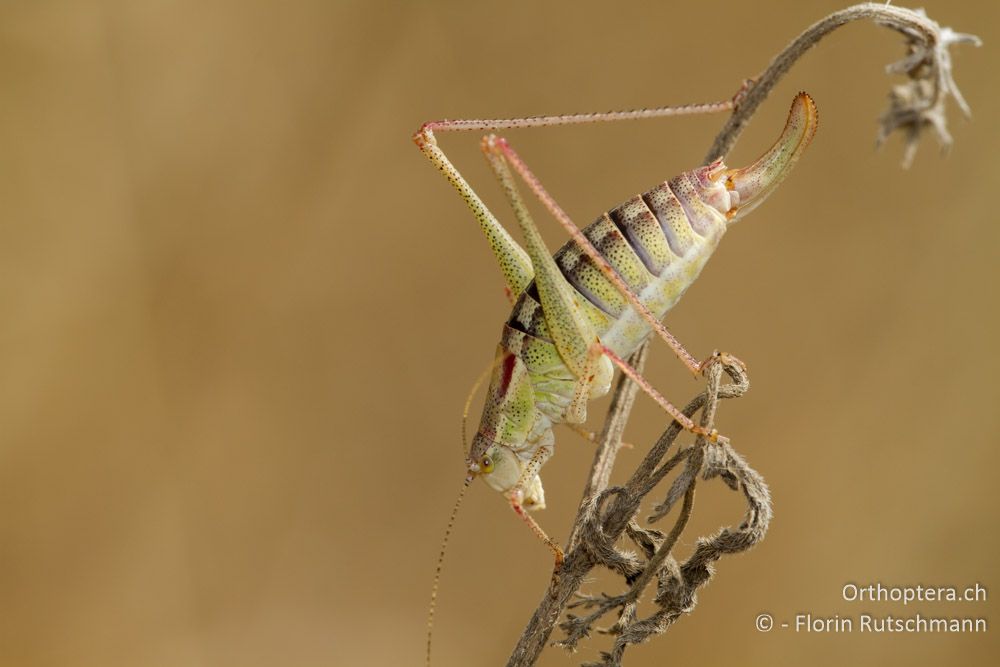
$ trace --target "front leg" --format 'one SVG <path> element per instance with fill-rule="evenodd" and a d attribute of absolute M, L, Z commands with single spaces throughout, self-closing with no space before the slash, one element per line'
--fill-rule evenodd
<path fill-rule="evenodd" d="M 538 478 L 538 471 L 551 456 L 553 452 L 550 446 L 541 446 L 535 452 L 529 461 L 524 467 L 516 484 L 507 494 L 507 498 L 513 511 L 523 520 L 537 537 L 544 542 L 553 553 L 555 561 L 553 571 L 558 572 L 564 560 L 564 553 L 561 547 L 551 538 L 545 532 L 530 514 L 525 503 L 525 497 L 527 486 L 537 483 L 538 488 L 534 496 L 542 496 L 541 482 Z M 540 507 L 544 507 L 544 500 L 540 500 Z"/>

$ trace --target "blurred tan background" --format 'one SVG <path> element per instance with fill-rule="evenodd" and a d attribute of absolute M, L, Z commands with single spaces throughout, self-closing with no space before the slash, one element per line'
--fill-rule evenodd
<path fill-rule="evenodd" d="M 492 353 L 507 311 L 500 275 L 470 214 L 409 141 L 422 120 L 625 108 L 726 98 L 801 29 L 841 3 L 500 3 L 467 8 L 460 3 L 111 1 L 95 3 L 32 0 L 0 7 L 0 665 L 418 665 L 423 659 L 424 615 L 441 533 L 462 477 L 459 423 L 465 393 Z M 755 120 L 728 161 L 745 164 L 772 143 L 795 91 L 811 91 L 822 112 L 814 146 L 782 189 L 733 232 L 667 323 L 699 357 L 722 347 L 750 363 L 754 390 L 723 410 L 720 426 L 771 484 L 777 516 L 762 547 L 722 564 L 695 612 L 654 643 L 630 651 L 628 664 L 867 665 L 996 664 L 997 634 L 900 636 L 759 634 L 753 617 L 905 612 L 997 620 L 997 604 L 850 605 L 839 597 L 844 583 L 983 585 L 998 594 L 998 266 L 997 4 L 930 2 L 931 17 L 984 38 L 986 47 L 955 49 L 956 77 L 975 113 L 971 123 L 949 109 L 956 146 L 943 158 L 929 137 L 910 171 L 900 170 L 901 141 L 874 153 L 875 124 L 891 82 L 881 68 L 903 55 L 899 36 L 868 24 L 844 28 L 798 64 Z M 550 557 L 493 491 L 477 483 L 459 518 L 442 584 L 436 641 L 438 665 L 502 664 L 549 577 Z M 513 132 L 507 136 L 579 222 L 700 161 L 724 118 L 704 117 L 606 126 Z M 538 517 L 556 537 L 565 538 L 591 456 L 589 446 L 560 431 L 557 455 L 544 470 L 550 508 Z M 704 533 L 742 518 L 740 498 L 719 485 L 701 490 L 693 528 Z M 469 134 L 441 140 L 505 220 L 510 219 Z M 660 346 L 647 373 L 675 401 L 684 402 L 699 389 Z M 641 399 L 627 439 L 648 444 L 666 422 L 650 401 Z M 594 650 L 569 659 L 552 649 L 540 664 L 577 664 Z M 553 223 L 545 229 L 553 248 L 561 241 Z"/>

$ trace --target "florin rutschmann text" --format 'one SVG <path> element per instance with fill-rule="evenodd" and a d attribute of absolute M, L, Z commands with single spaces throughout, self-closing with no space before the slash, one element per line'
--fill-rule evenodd
<path fill-rule="evenodd" d="M 776 627 L 800 633 L 838 634 L 855 633 L 885 634 L 894 633 L 967 633 L 974 634 L 988 632 L 988 619 L 973 614 L 912 612 L 907 614 L 873 613 L 873 608 L 885 603 L 908 605 L 916 603 L 986 603 L 988 590 L 978 582 L 967 586 L 934 586 L 922 585 L 886 586 L 881 583 L 860 584 L 851 582 L 842 587 L 841 598 L 848 603 L 864 603 L 866 608 L 862 614 L 820 614 L 812 612 L 799 612 L 787 620 L 774 618 L 770 613 L 760 613 L 754 621 L 759 632 L 769 632 Z"/>

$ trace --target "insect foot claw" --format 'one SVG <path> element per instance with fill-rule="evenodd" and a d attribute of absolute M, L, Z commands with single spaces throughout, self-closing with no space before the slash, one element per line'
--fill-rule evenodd
<path fill-rule="evenodd" d="M 432 127 L 435 123 L 431 122 L 426 122 L 421 127 L 413 136 L 412 138 L 415 144 L 422 150 L 427 146 L 436 146 L 437 144 L 435 135 L 434 135 Z"/>
<path fill-rule="evenodd" d="M 738 109 L 756 83 L 755 78 L 747 78 L 743 80 L 740 88 L 733 97 L 732 100 L 733 106 Z"/>
<path fill-rule="evenodd" d="M 712 365 L 717 363 L 722 360 L 724 354 L 715 349 L 711 355 L 700 363 L 697 371 L 699 375 L 705 375 L 706 371 L 710 369 Z"/>
<path fill-rule="evenodd" d="M 565 555 L 562 549 L 556 545 L 553 549 L 555 557 L 553 569 L 551 577 L 550 590 L 554 594 L 556 593 L 565 560 Z"/>
<path fill-rule="evenodd" d="M 698 369 L 699 374 L 704 375 L 714 364 L 722 364 L 723 369 L 732 374 L 728 369 L 735 369 L 744 375 L 748 372 L 747 365 L 740 359 L 729 353 L 716 350 L 712 355 L 700 363 Z"/>
<path fill-rule="evenodd" d="M 721 434 L 714 428 L 707 430 L 704 427 L 693 425 L 689 430 L 698 437 L 712 443 L 728 443 L 729 439 Z"/>

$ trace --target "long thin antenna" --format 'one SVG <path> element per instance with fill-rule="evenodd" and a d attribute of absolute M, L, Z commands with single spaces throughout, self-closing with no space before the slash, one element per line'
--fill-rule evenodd
<path fill-rule="evenodd" d="M 461 503 L 473 477 L 470 473 L 466 478 L 453 507 L 443 538 L 436 567 L 428 611 L 427 626 L 426 666 L 431 667 L 431 654 L 433 623 L 439 586 L 447 546 Z M 467 440 L 467 423 L 472 401 L 479 388 L 500 362 L 498 357 L 480 374 L 474 383 L 464 403 L 461 427 L 461 444 L 466 458 L 468 457 Z"/>
<path fill-rule="evenodd" d="M 431 654 L 433 623 L 441 574 L 443 568 L 444 558 L 449 539 L 461 504 L 465 494 L 471 483 L 471 478 L 466 478 L 462 486 L 451 513 L 443 538 L 436 567 L 428 611 L 427 626 L 426 665 L 430 667 L 431 663 Z"/>

